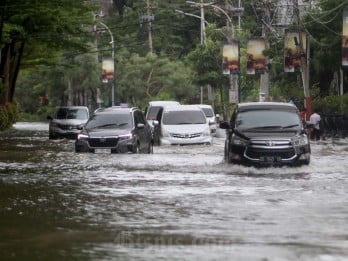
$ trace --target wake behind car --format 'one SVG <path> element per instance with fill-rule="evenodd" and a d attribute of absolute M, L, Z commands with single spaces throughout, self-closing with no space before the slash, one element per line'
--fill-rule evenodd
<path fill-rule="evenodd" d="M 96 110 L 85 125 L 75 142 L 75 152 L 82 152 L 107 153 L 153 153 L 153 141 L 151 128 L 147 122 L 142 111 L 137 108 L 108 107 Z"/>
<path fill-rule="evenodd" d="M 256 102 L 254 103 L 244 103 L 238 104 L 229 122 L 222 122 L 219 127 L 226 130 L 225 150 L 224 155 L 226 162 L 247 165 L 261 166 L 306 165 L 310 164 L 310 156 L 311 150 L 308 136 L 300 118 L 299 112 L 296 106 L 289 103 L 267 102 Z"/>
<path fill-rule="evenodd" d="M 53 116 L 47 116 L 47 118 L 50 122 L 49 123 L 49 139 L 67 138 L 71 139 L 75 139 L 77 135 L 80 131 L 82 127 L 87 121 L 89 117 L 89 111 L 87 107 L 83 106 L 64 106 L 62 107 L 58 107 L 55 112 Z"/>

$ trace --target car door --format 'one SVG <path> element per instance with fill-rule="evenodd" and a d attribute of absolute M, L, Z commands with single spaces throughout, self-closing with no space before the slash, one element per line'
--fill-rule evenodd
<path fill-rule="evenodd" d="M 141 151 L 145 151 L 147 149 L 149 142 L 149 126 L 146 122 L 146 120 L 142 112 L 138 110 L 134 112 L 135 131 L 138 138 L 138 143 L 139 141 Z"/>

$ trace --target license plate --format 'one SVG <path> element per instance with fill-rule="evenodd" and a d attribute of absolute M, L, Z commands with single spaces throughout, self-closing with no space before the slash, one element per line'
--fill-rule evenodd
<path fill-rule="evenodd" d="M 262 156 L 261 158 L 260 156 L 260 161 L 265 162 L 275 162 L 279 161 L 279 158 L 278 157 L 268 156 Z"/>
<path fill-rule="evenodd" d="M 98 154 L 104 154 L 102 153 L 110 154 L 111 153 L 111 149 L 95 149 L 94 152 Z"/>

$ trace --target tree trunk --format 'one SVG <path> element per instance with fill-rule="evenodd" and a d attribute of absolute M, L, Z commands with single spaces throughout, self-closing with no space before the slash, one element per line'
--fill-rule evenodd
<path fill-rule="evenodd" d="M 5 89 L 0 96 L 0 105 L 4 105 L 8 102 L 12 102 L 14 97 L 16 82 L 18 75 L 23 52 L 24 48 L 24 41 L 12 41 L 9 45 L 5 45 L 5 46 L 2 50 L 1 57 L 0 74 L 2 78 Z"/>

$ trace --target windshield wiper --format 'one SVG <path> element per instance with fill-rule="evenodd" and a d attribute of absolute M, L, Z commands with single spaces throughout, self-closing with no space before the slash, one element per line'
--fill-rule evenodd
<path fill-rule="evenodd" d="M 118 126 L 118 125 L 114 123 L 112 124 L 107 124 L 95 126 L 96 127 L 89 128 L 90 130 L 93 129 L 101 128 L 113 126 Z"/>

